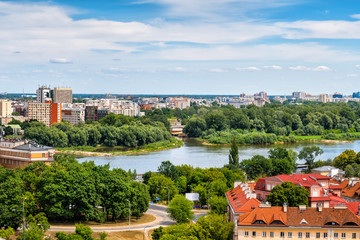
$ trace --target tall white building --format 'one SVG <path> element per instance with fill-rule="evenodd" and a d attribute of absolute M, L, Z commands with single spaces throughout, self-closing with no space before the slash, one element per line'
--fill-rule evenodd
<path fill-rule="evenodd" d="M 50 88 L 45 86 L 41 86 L 36 92 L 37 96 L 37 102 L 40 103 L 44 103 L 50 101 L 52 101 L 51 93 L 51 89 Z"/>

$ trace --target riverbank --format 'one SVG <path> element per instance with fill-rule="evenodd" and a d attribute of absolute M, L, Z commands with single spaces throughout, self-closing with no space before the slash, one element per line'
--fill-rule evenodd
<path fill-rule="evenodd" d="M 272 143 L 258 143 L 260 144 L 254 143 L 240 143 L 237 145 L 263 145 L 282 144 L 303 143 L 309 142 L 330 143 L 353 143 L 355 139 L 356 140 L 360 140 L 360 134 L 359 132 L 358 136 L 351 139 L 341 139 L 340 134 L 336 134 L 340 136 L 339 137 L 338 139 L 329 139 L 325 139 L 323 135 L 305 136 L 292 136 L 295 138 L 291 142 L 287 141 L 276 141 Z M 229 146 L 232 144 L 230 143 L 213 143 L 201 138 L 195 138 L 195 140 L 201 142 L 202 145 L 211 146 Z"/>
<path fill-rule="evenodd" d="M 153 143 L 139 147 L 132 148 L 128 147 L 119 146 L 111 147 L 98 146 L 94 147 L 90 146 L 82 146 L 76 147 L 60 148 L 56 150 L 56 153 L 61 153 L 72 154 L 78 157 L 92 157 L 90 156 L 108 157 L 122 155 L 128 155 L 143 154 L 160 151 L 167 150 L 180 147 L 184 145 L 184 142 L 179 139 L 174 138 L 170 141 L 164 141 Z"/>

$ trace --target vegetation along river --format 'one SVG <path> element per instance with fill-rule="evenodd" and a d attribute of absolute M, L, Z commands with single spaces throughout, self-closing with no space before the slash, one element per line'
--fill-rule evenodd
<path fill-rule="evenodd" d="M 161 162 L 169 160 L 175 165 L 188 164 L 193 166 L 202 168 L 217 167 L 221 167 L 228 163 L 229 146 L 210 146 L 204 145 L 194 140 L 186 140 L 184 145 L 182 147 L 168 150 L 135 155 L 122 155 L 111 157 L 86 157 L 77 159 L 80 162 L 89 161 L 93 161 L 98 165 L 104 165 L 109 163 L 111 168 L 121 168 L 125 170 L 131 169 L 132 170 L 136 169 L 137 173 L 144 173 L 148 171 L 156 171 Z M 292 144 L 258 145 L 239 145 L 239 159 L 248 159 L 255 155 L 260 155 L 267 156 L 269 149 L 277 147 L 284 147 L 298 152 L 305 146 L 315 145 L 321 147 L 325 152 L 316 159 L 326 160 L 330 158 L 332 159 L 347 149 L 352 149 L 358 153 L 360 150 L 360 140 L 352 142 L 326 143 L 317 142 L 315 143 L 305 142 Z"/>

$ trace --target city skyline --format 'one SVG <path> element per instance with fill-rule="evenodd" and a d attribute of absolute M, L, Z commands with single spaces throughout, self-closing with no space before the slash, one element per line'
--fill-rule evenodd
<path fill-rule="evenodd" d="M 70 86 L 78 93 L 102 93 L 106 92 L 134 94 L 216 94 L 220 95 L 258 92 L 264 90 L 270 95 L 283 95 L 295 91 L 302 91 L 314 94 L 339 92 L 350 94 L 357 91 L 356 84 L 360 78 L 360 50 L 357 42 L 360 37 L 360 10 L 356 11 L 357 2 L 349 0 L 339 3 L 320 0 L 313 2 L 302 0 L 291 1 L 285 0 L 232 0 L 214 1 L 210 0 L 186 1 L 165 0 L 123 1 L 70 1 L 66 0 L 42 1 L 19 1 L 0 1 L 0 21 L 5 24 L 0 25 L 0 55 L 0 74 L 1 92 L 33 92 L 37 85 Z"/>

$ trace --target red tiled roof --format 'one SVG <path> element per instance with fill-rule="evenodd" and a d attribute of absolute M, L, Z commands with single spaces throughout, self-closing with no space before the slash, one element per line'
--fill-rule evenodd
<path fill-rule="evenodd" d="M 244 213 L 252 211 L 255 208 L 260 205 L 260 201 L 255 198 L 247 198 L 246 194 L 242 191 L 242 187 L 240 185 L 225 193 L 228 200 L 228 201 L 235 213 Z"/>
<path fill-rule="evenodd" d="M 329 188 L 332 189 L 338 190 L 336 189 L 340 190 L 343 188 L 339 185 L 330 185 Z"/>
<path fill-rule="evenodd" d="M 238 226 L 255 225 L 254 222 L 260 220 L 264 222 L 264 224 L 259 224 L 259 226 L 269 225 L 276 226 L 283 225 L 281 224 L 271 224 L 275 221 L 277 222 L 279 221 L 285 225 L 287 224 L 287 220 L 286 213 L 283 212 L 283 208 L 281 207 L 258 207 L 248 213 L 240 215 L 239 218 L 238 222 Z"/>
<path fill-rule="evenodd" d="M 342 189 L 342 195 L 346 196 L 347 197 L 355 198 L 359 198 L 360 188 L 360 182 L 359 182 L 354 185 L 347 186 Z"/>
<path fill-rule="evenodd" d="M 308 198 L 310 202 L 325 201 L 330 201 L 330 197 L 308 197 Z"/>

